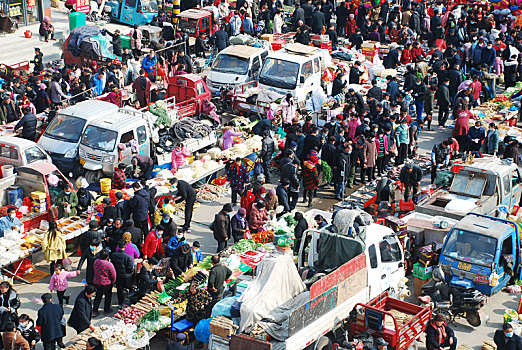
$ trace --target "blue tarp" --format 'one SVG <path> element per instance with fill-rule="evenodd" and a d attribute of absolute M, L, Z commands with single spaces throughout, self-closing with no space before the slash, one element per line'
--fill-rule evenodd
<path fill-rule="evenodd" d="M 80 46 L 83 41 L 92 37 L 100 35 L 100 29 L 96 26 L 89 25 L 85 25 L 74 29 L 71 33 L 69 39 L 67 46 L 67 49 L 71 52 L 73 56 L 78 57 L 82 52 Z"/>

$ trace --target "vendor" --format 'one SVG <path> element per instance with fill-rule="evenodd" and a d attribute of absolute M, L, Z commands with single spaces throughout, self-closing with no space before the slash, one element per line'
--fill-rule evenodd
<path fill-rule="evenodd" d="M 405 188 L 404 193 L 404 201 L 409 201 L 410 197 L 410 192 L 415 200 L 416 200 L 420 186 L 420 182 L 422 179 L 423 173 L 422 175 L 422 170 L 418 165 L 409 163 L 402 167 L 401 171 L 399 175 L 399 179 Z"/>
<path fill-rule="evenodd" d="M 16 216 L 16 209 L 14 208 L 9 208 L 8 207 L 6 216 L 2 217 L 0 220 L 0 237 L 3 237 L 5 233 L 5 230 L 18 230 L 20 227 L 20 221 Z"/>
<path fill-rule="evenodd" d="M 502 329 L 503 330 L 496 330 L 494 334 L 494 338 L 493 339 L 496 345 L 498 350 L 517 350 L 522 348 L 522 338 L 514 332 L 513 326 L 509 323 L 504 323 Z"/>
<path fill-rule="evenodd" d="M 193 263 L 193 258 L 191 252 L 190 254 L 191 249 L 190 245 L 186 241 L 179 246 L 174 251 L 170 261 L 170 266 L 172 270 L 175 277 L 181 276 L 181 277 L 185 278 L 185 272 L 193 266 L 192 261 Z"/>
<path fill-rule="evenodd" d="M 139 292 L 139 296 L 143 296 L 150 292 L 155 290 L 157 285 L 158 280 L 157 279 L 158 275 L 155 270 L 151 262 L 152 261 L 153 263 L 155 259 L 148 260 L 144 260 L 137 279 L 137 285 Z"/>
<path fill-rule="evenodd" d="M 80 187 L 77 192 L 78 202 L 76 208 L 78 215 L 81 215 L 82 213 L 87 211 L 94 201 L 94 199 L 91 193 L 85 189 L 86 188 Z"/>
<path fill-rule="evenodd" d="M 57 197 L 56 202 L 58 206 L 58 218 L 65 218 L 77 215 L 76 207 L 78 204 L 78 198 L 76 192 L 72 190 L 71 184 L 66 184 L 63 189 Z"/>
<path fill-rule="evenodd" d="M 125 189 L 126 185 L 126 177 L 125 173 L 126 165 L 123 163 L 119 163 L 117 167 L 114 168 L 114 172 L 112 178 L 111 184 L 111 188 L 115 190 L 121 190 Z"/>
<path fill-rule="evenodd" d="M 131 163 L 133 167 L 132 173 L 138 178 L 143 178 L 147 180 L 152 178 L 152 171 L 154 166 L 154 162 L 149 156 L 142 154 L 138 154 L 133 156 Z M 139 167 L 139 173 L 136 173 Z"/>
<path fill-rule="evenodd" d="M 211 307 L 210 307 L 212 299 L 208 292 L 204 289 L 199 288 L 195 282 L 192 282 L 189 288 L 189 291 L 184 293 L 182 296 L 174 300 L 173 303 L 180 303 L 187 299 L 186 314 L 185 319 L 195 324 L 201 320 L 210 317 Z"/>
<path fill-rule="evenodd" d="M 223 150 L 225 150 L 233 146 L 234 144 L 234 138 L 237 137 L 241 136 L 245 133 L 239 131 L 235 131 L 233 127 L 231 126 L 224 126 L 222 129 L 223 133 L 222 140 L 222 146 Z"/>
<path fill-rule="evenodd" d="M 191 154 L 188 150 L 186 146 L 185 147 L 182 143 L 178 143 L 174 149 L 172 151 L 172 156 L 171 160 L 172 164 L 172 173 L 175 174 L 179 168 L 180 168 L 186 164 L 187 164 L 187 160 L 186 159 L 191 156 Z"/>
<path fill-rule="evenodd" d="M 457 340 L 452 329 L 446 324 L 444 315 L 439 313 L 434 316 L 432 320 L 428 325 L 426 329 L 426 346 L 428 350 L 437 350 L 449 347 L 450 350 L 455 350 L 457 347 Z"/>
<path fill-rule="evenodd" d="M 376 193 L 377 191 L 374 207 L 375 216 L 383 207 L 387 203 L 391 206 L 391 211 L 392 216 L 395 212 L 395 191 L 393 183 L 390 179 L 386 177 L 382 177 L 377 184 L 376 189 Z"/>
<path fill-rule="evenodd" d="M 375 344 L 375 345 L 372 350 L 387 350 L 388 342 L 387 342 L 381 337 L 380 337 L 376 339 Z"/>
<path fill-rule="evenodd" d="M 252 206 L 252 210 L 250 214 L 249 222 L 249 226 L 252 233 L 257 233 L 261 227 L 265 225 L 268 222 L 269 218 L 265 208 L 265 201 L 259 200 Z"/>
<path fill-rule="evenodd" d="M 182 229 L 185 231 L 189 230 L 193 212 L 193 207 L 195 203 L 196 199 L 196 194 L 193 188 L 185 181 L 172 178 L 169 182 L 173 188 L 177 189 L 177 197 L 175 198 L 175 202 L 178 203 L 185 201 L 184 222 Z"/>
<path fill-rule="evenodd" d="M 304 232 L 308 229 L 308 224 L 306 218 L 304 218 L 304 215 L 300 212 L 296 212 L 294 216 L 294 220 L 298 223 L 294 229 L 295 242 L 294 243 L 294 252 L 298 252 Z M 306 241 L 305 243 L 305 248 L 306 246 Z"/>
<path fill-rule="evenodd" d="M 439 168 L 448 166 L 450 158 L 450 150 L 449 146 L 453 143 L 447 140 L 442 141 L 442 142 L 435 144 L 432 150 L 431 157 L 431 184 L 433 184 L 435 180 L 437 171 Z"/>

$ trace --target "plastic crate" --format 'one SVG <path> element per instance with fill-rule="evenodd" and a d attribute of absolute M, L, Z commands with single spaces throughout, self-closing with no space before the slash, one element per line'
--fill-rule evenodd
<path fill-rule="evenodd" d="M 423 280 L 431 279 L 432 275 L 432 268 L 431 266 L 427 267 L 424 266 L 419 263 L 417 263 L 413 265 L 413 271 L 412 269 L 413 276 Z"/>
<path fill-rule="evenodd" d="M 286 42 L 282 40 L 279 40 L 272 42 L 272 49 L 273 51 L 277 51 L 283 48 L 283 47 L 286 43 Z"/>

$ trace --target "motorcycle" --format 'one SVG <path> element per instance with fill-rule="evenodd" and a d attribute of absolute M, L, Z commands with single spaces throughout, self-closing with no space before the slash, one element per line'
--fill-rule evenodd
<path fill-rule="evenodd" d="M 231 109 L 231 99 L 233 91 L 232 92 L 233 89 L 227 84 L 223 84 L 220 88 L 218 94 L 217 92 L 217 96 L 212 99 L 212 101 L 216 107 L 217 114 L 221 114 L 225 112 L 229 112 Z"/>
<path fill-rule="evenodd" d="M 454 323 L 456 318 L 465 318 L 471 326 L 476 327 L 481 326 L 481 320 L 479 312 L 484 305 L 487 297 L 475 289 L 457 286 L 453 286 L 446 282 L 444 269 L 449 269 L 449 267 L 439 265 L 434 268 L 432 274 L 432 280 L 422 287 L 422 296 L 418 297 L 419 301 L 424 305 L 433 304 L 434 308 L 433 314 L 440 313 L 445 315 L 449 322 Z"/>

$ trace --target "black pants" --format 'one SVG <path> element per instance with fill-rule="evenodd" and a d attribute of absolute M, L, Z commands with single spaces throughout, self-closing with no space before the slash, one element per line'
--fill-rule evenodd
<path fill-rule="evenodd" d="M 436 164 L 432 164 L 431 167 L 431 184 L 433 184 L 436 178 L 437 171 L 438 169 L 437 170 L 437 166 Z"/>
<path fill-rule="evenodd" d="M 414 200 L 415 200 L 418 194 L 419 188 L 419 183 L 417 182 L 413 182 L 415 183 L 405 184 L 404 199 L 404 201 L 408 201 L 411 193 Z"/>
<path fill-rule="evenodd" d="M 271 159 L 267 159 L 269 160 L 263 160 L 262 165 L 265 177 L 266 183 L 270 183 L 271 181 L 270 171 L 269 170 Z"/>
<path fill-rule="evenodd" d="M 112 284 L 110 285 L 104 286 L 100 286 L 96 285 L 96 295 L 93 304 L 93 312 L 97 312 L 101 302 L 102 297 L 105 297 L 104 304 L 104 311 L 107 312 L 109 311 L 111 307 L 112 291 Z"/>
<path fill-rule="evenodd" d="M 149 228 L 148 221 L 136 221 L 135 224 L 135 226 L 141 229 L 142 233 L 141 243 L 143 243 L 145 239 L 149 232 Z"/>
<path fill-rule="evenodd" d="M 385 168 L 386 164 L 387 156 L 385 155 L 381 156 L 383 157 L 378 157 L 376 161 L 376 166 L 378 174 L 378 176 L 382 176 L 382 174 Z"/>
<path fill-rule="evenodd" d="M 361 182 L 364 183 L 365 181 L 366 176 L 369 182 L 375 179 L 374 171 L 374 167 L 368 167 L 364 168 L 361 168 Z"/>
<path fill-rule="evenodd" d="M 63 290 L 65 291 L 57 291 L 57 295 L 60 307 L 61 306 L 63 306 L 64 296 L 65 298 L 65 292 L 67 291 Z"/>
<path fill-rule="evenodd" d="M 217 241 L 218 243 L 217 249 L 217 253 L 218 253 L 227 248 L 227 241 Z"/>
<path fill-rule="evenodd" d="M 241 196 L 241 192 L 243 191 L 240 191 L 232 189 L 231 195 L 231 199 L 232 205 L 236 205 L 237 203 L 237 199 L 238 195 Z"/>
<path fill-rule="evenodd" d="M 139 59 L 139 58 L 141 55 L 141 51 L 138 49 L 132 49 L 132 53 L 134 57 L 134 58 Z"/>
<path fill-rule="evenodd" d="M 50 35 L 51 39 L 54 39 L 54 32 L 45 31 L 44 29 L 43 33 L 44 39 L 47 41 L 49 38 Z"/>
<path fill-rule="evenodd" d="M 313 199 L 316 195 L 317 189 L 304 189 L 303 198 L 303 202 L 305 202 L 308 197 L 308 204 L 311 205 Z"/>
<path fill-rule="evenodd" d="M 408 148 L 408 144 L 405 143 L 401 143 L 399 146 L 398 151 L 398 155 L 396 161 L 396 165 L 402 165 L 404 162 L 407 156 Z"/>
<path fill-rule="evenodd" d="M 54 339 L 56 340 L 48 341 L 43 342 L 43 346 L 44 350 L 55 350 L 57 345 L 57 340 L 59 339 Z"/>
<path fill-rule="evenodd" d="M 130 277 L 125 279 L 126 278 L 117 279 L 116 284 L 118 303 L 118 305 L 121 306 L 123 305 L 124 299 L 125 290 L 128 290 L 132 282 L 132 278 Z"/>
<path fill-rule="evenodd" d="M 289 201 L 289 206 L 291 210 L 295 209 L 296 206 L 298 201 L 299 196 L 299 192 L 290 192 L 288 193 Z"/>
<path fill-rule="evenodd" d="M 192 221 L 193 208 L 196 199 L 194 198 L 188 198 L 185 202 L 185 209 L 184 213 L 185 219 L 183 227 L 183 230 L 188 230 L 190 227 L 191 219 Z"/>
<path fill-rule="evenodd" d="M 441 106 L 439 107 L 438 118 L 438 122 L 439 126 L 443 126 L 444 127 L 449 117 L 450 109 L 449 111 L 449 106 Z"/>

